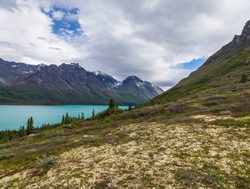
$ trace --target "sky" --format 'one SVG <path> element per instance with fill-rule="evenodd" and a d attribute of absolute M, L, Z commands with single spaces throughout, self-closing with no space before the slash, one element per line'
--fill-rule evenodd
<path fill-rule="evenodd" d="M 165 89 L 169 88 L 198 68 L 207 58 L 231 40 L 235 34 L 240 34 L 245 22 L 250 19 L 250 4 L 249 0 L 172 0 L 85 0 L 0 0 L 0 57 L 6 60 L 34 64 L 45 64 L 80 63 L 86 70 L 93 71 L 99 70 L 108 73 L 120 81 L 131 75 L 135 75 Z"/>

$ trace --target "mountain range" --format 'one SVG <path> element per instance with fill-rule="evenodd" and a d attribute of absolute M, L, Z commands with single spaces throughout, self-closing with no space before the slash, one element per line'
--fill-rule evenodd
<path fill-rule="evenodd" d="M 140 104 L 162 93 L 164 91 L 159 87 L 154 85 L 135 76 L 129 76 L 123 82 L 118 81 L 111 76 L 105 73 L 99 71 L 93 72 L 86 71 L 83 67 L 76 63 L 56 65 L 44 65 L 46 64 L 32 65 L 21 63 L 11 62 L 0 59 L 0 103 L 5 104 L 106 104 L 112 98 L 120 104 Z"/>

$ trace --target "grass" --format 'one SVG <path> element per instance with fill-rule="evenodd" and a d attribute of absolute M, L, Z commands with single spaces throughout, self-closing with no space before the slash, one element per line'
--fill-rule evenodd
<path fill-rule="evenodd" d="M 183 188 L 197 188 L 201 187 L 214 188 L 232 188 L 249 187 L 249 169 L 250 143 L 249 139 L 250 133 L 250 127 L 223 126 L 212 119 L 224 120 L 224 116 L 207 115 L 185 116 L 181 114 L 171 121 L 163 123 L 147 121 L 133 123 L 126 121 L 110 122 L 105 119 L 112 119 L 109 117 L 102 120 L 86 121 L 87 126 L 82 126 L 80 122 L 58 128 L 49 129 L 31 137 L 26 137 L 22 140 L 13 141 L 4 145 L 10 147 L 8 153 L 15 154 L 15 157 L 4 157 L 0 162 L 0 187 L 14 188 L 18 185 L 24 188 L 44 188 L 48 187 L 57 188 L 66 188 L 72 186 L 84 186 L 88 188 L 162 188 L 166 187 Z M 247 116 L 235 118 L 235 122 L 244 120 L 248 120 Z M 128 113 L 124 112 L 120 116 Z"/>

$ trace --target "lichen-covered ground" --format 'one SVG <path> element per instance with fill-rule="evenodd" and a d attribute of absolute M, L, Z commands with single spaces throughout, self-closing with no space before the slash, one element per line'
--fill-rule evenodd
<path fill-rule="evenodd" d="M 64 152 L 47 156 L 36 160 L 33 166 L 22 167 L 19 171 L 5 175 L 0 176 L 0 187 L 5 188 L 117 188 L 208 188 L 237 188 L 246 189 L 250 188 L 250 128 L 248 124 L 241 126 L 237 125 L 237 120 L 249 119 L 249 117 L 237 118 L 234 123 L 231 118 L 199 115 L 192 117 L 192 121 L 180 123 L 171 123 L 145 122 L 120 125 L 100 134 L 82 134 L 72 140 L 75 142 L 98 140 L 99 136 L 105 138 L 105 141 L 96 145 L 88 145 L 83 144 L 72 148 Z M 221 124 L 218 123 L 217 120 L 221 120 Z M 226 122 L 223 120 L 229 120 L 232 122 Z"/>

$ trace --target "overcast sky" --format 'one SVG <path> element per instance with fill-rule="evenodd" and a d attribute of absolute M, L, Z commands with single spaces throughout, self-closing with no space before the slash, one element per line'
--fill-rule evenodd
<path fill-rule="evenodd" d="M 91 71 L 100 70 L 112 75 L 116 78 L 121 80 L 130 75 L 136 75 L 166 89 L 180 80 L 203 63 L 206 58 L 228 42 L 232 40 L 233 36 L 240 33 L 246 21 L 250 19 L 250 0 L 244 0 L 132 0 L 57 0 L 0 0 L 0 57 L 7 60 L 36 64 L 42 63 L 49 64 L 56 64 L 78 62 L 86 69 Z"/>

